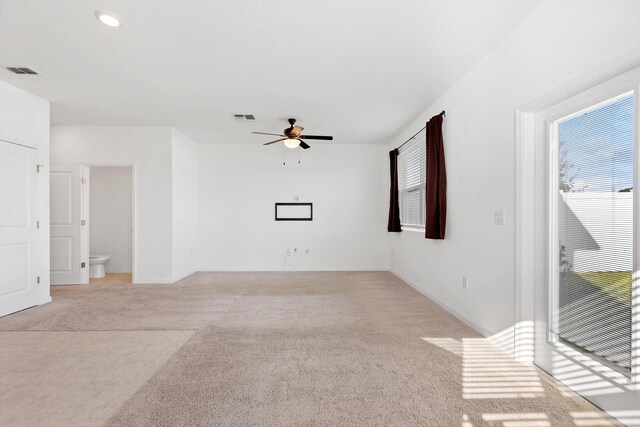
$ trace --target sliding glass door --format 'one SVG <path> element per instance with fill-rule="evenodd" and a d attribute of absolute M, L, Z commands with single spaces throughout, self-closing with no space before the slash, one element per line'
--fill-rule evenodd
<path fill-rule="evenodd" d="M 634 119 L 634 94 L 630 92 L 553 122 L 551 132 L 555 169 L 555 204 L 552 211 L 552 220 L 555 224 L 552 243 L 557 251 L 552 268 L 551 293 L 550 340 L 561 342 L 626 375 L 631 376 L 631 346 L 633 245 Z"/>
<path fill-rule="evenodd" d="M 635 194 L 638 177 L 637 121 L 637 83 L 625 85 L 612 83 L 612 88 L 599 89 L 565 102 L 539 115 L 536 130 L 544 135 L 538 139 L 546 153 L 544 202 L 546 221 L 546 238 L 537 240 L 545 244 L 544 278 L 538 282 L 536 293 L 536 364 L 598 406 L 630 425 L 640 425 L 640 387 L 638 305 L 638 286 L 633 276 L 638 266 L 638 205 Z"/>

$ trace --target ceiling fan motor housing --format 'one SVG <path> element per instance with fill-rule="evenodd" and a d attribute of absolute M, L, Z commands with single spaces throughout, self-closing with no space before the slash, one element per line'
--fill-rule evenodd
<path fill-rule="evenodd" d="M 294 118 L 289 118 L 288 121 L 290 125 L 291 126 L 283 131 L 283 132 L 285 136 L 289 136 L 290 133 L 293 129 L 296 122 L 296 119 Z"/>

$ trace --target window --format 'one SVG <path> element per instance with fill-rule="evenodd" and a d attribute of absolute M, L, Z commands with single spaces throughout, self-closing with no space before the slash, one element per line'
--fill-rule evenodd
<path fill-rule="evenodd" d="M 423 131 L 412 141 L 400 150 L 398 157 L 398 175 L 400 218 L 402 226 L 423 228 L 425 224 L 426 156 L 425 136 Z"/>
<path fill-rule="evenodd" d="M 552 140 L 556 149 L 554 155 L 556 167 L 554 180 L 555 207 L 552 212 L 555 238 L 551 241 L 557 254 L 552 281 L 554 289 L 550 294 L 552 307 L 551 338 L 569 345 L 599 361 L 629 375 L 632 367 L 632 296 L 634 196 L 634 97 L 632 91 L 555 121 L 552 125 Z"/>

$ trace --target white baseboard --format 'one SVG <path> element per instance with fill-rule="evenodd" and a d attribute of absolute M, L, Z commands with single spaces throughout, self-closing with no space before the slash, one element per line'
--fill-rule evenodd
<path fill-rule="evenodd" d="M 371 267 L 354 268 L 334 267 L 324 267 L 320 268 L 303 268 L 289 269 L 285 270 L 281 268 L 270 268 L 248 269 L 224 268 L 208 268 L 200 269 L 196 272 L 367 272 L 365 271 L 379 272 L 383 271 L 388 272 L 389 268 Z"/>
<path fill-rule="evenodd" d="M 391 273 L 419 292 L 426 297 L 437 303 L 439 305 L 468 326 L 484 337 L 490 337 L 493 333 L 476 324 L 452 308 L 441 300 L 435 297 L 429 293 L 422 289 L 415 283 L 397 272 L 391 271 Z"/>
<path fill-rule="evenodd" d="M 196 273 L 203 272 L 209 272 L 213 273 L 218 272 L 284 272 L 359 272 L 373 271 L 377 272 L 384 271 L 390 271 L 385 268 L 323 268 L 287 270 L 277 269 L 227 269 L 221 268 L 219 269 L 201 269 L 192 271 L 172 280 L 168 280 L 160 279 L 156 280 L 143 278 L 135 280 L 134 284 L 172 284 Z"/>

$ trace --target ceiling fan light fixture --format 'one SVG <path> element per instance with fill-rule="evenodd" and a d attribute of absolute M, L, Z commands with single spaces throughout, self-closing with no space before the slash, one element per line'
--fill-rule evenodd
<path fill-rule="evenodd" d="M 289 138 L 283 141 L 284 145 L 288 148 L 293 149 L 297 148 L 300 144 L 300 140 L 293 138 Z"/>

